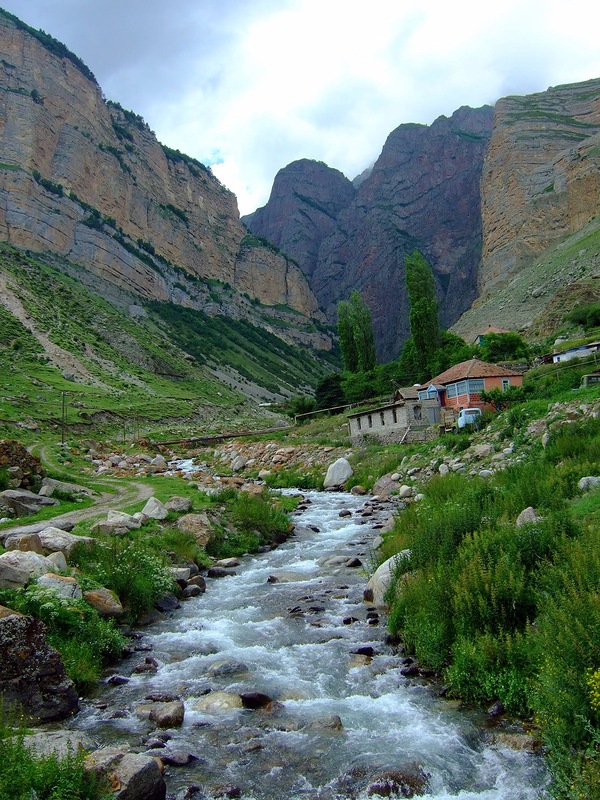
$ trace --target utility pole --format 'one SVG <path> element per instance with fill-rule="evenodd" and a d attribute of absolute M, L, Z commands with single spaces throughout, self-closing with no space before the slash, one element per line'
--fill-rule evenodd
<path fill-rule="evenodd" d="M 64 449 L 65 444 L 66 414 L 66 391 L 62 391 L 62 405 L 61 428 L 61 445 Z"/>

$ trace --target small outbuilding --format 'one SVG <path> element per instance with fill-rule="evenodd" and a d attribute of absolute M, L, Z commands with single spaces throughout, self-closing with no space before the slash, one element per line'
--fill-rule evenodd
<path fill-rule="evenodd" d="M 370 439 L 374 439 L 381 443 L 402 443 L 406 441 L 424 441 L 437 435 L 436 427 L 440 418 L 440 409 L 437 395 L 432 399 L 420 399 L 417 387 L 404 387 L 396 390 L 392 403 L 358 412 L 348 416 L 352 444 L 366 443 Z"/>

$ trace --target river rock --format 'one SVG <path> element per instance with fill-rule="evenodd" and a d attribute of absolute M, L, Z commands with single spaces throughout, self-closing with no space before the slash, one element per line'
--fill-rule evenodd
<path fill-rule="evenodd" d="M 5 506 L 13 511 L 17 517 L 23 517 L 37 513 L 43 507 L 53 505 L 58 505 L 58 501 L 54 499 L 45 497 L 25 489 L 6 489 L 0 493 L 0 502 Z"/>
<path fill-rule="evenodd" d="M 150 465 L 158 470 L 163 471 L 167 469 L 167 463 L 162 455 L 159 454 L 150 461 Z"/>
<path fill-rule="evenodd" d="M 240 559 L 235 557 L 231 557 L 229 558 L 224 558 L 216 561 L 213 566 L 227 569 L 231 569 L 240 566 Z"/>
<path fill-rule="evenodd" d="M 271 574 L 267 579 L 267 583 L 286 583 L 307 581 L 311 578 L 308 574 L 304 573 L 288 571 L 278 571 Z"/>
<path fill-rule="evenodd" d="M 210 713 L 217 713 L 224 712 L 235 709 L 243 708 L 241 697 L 237 694 L 226 692 L 215 691 L 199 699 L 194 706 L 195 710 L 200 711 L 204 711 Z"/>
<path fill-rule="evenodd" d="M 263 693 L 255 691 L 250 692 L 245 692 L 240 695 L 244 708 L 254 710 L 270 705 L 273 701 L 273 699 L 267 695 Z"/>
<path fill-rule="evenodd" d="M 211 678 L 244 674 L 248 672 L 248 666 L 244 663 L 231 660 L 222 660 L 214 663 L 210 665 L 206 672 L 207 676 Z"/>
<path fill-rule="evenodd" d="M 148 499 L 141 513 L 148 518 L 158 520 L 163 520 L 167 518 L 169 512 L 165 505 L 159 500 L 153 496 Z"/>
<path fill-rule="evenodd" d="M 92 606 L 102 618 L 120 618 L 124 613 L 124 609 L 119 599 L 114 592 L 104 587 L 89 590 L 84 593 L 84 598 L 88 604 Z"/>
<path fill-rule="evenodd" d="M 34 552 L 10 551 L 0 555 L 0 588 L 16 589 L 25 587 L 31 580 L 54 570 L 54 564 L 45 557 Z"/>
<path fill-rule="evenodd" d="M 78 709 L 78 697 L 73 683 L 66 675 L 60 654 L 46 642 L 44 625 L 36 619 L 0 606 L 0 640 L 2 644 L 2 668 L 0 672 L 0 694 L 6 702 L 20 704 L 27 715 L 37 724 L 64 719 Z"/>
<path fill-rule="evenodd" d="M 392 474 L 380 477 L 373 486 L 373 494 L 383 498 L 389 497 L 391 493 L 397 491 L 399 487 L 399 482 L 398 484 L 399 477 L 396 472 Z"/>
<path fill-rule="evenodd" d="M 150 711 L 149 718 L 156 723 L 158 727 L 163 728 L 181 727 L 184 717 L 184 705 L 182 701 L 178 700 L 174 700 L 169 702 L 158 702 L 153 705 Z"/>
<path fill-rule="evenodd" d="M 43 756 L 56 755 L 60 760 L 80 751 L 88 752 L 94 750 L 97 746 L 88 735 L 81 731 L 58 730 L 44 730 L 46 731 L 31 734 L 23 737 L 23 745 L 38 757 Z"/>
<path fill-rule="evenodd" d="M 342 486 L 352 476 L 353 472 L 352 468 L 346 458 L 339 458 L 332 464 L 328 468 L 324 482 L 324 488 L 332 488 Z"/>
<path fill-rule="evenodd" d="M 61 576 L 51 572 L 40 576 L 37 580 L 37 584 L 40 588 L 44 589 L 57 596 L 68 599 L 81 599 L 83 595 L 80 585 L 75 578 L 68 576 Z"/>
<path fill-rule="evenodd" d="M 56 527 L 51 526 L 40 531 L 39 538 L 46 553 L 61 552 L 68 558 L 75 546 L 79 544 L 86 547 L 91 546 L 95 542 L 93 538 L 85 536 L 78 536 Z"/>
<path fill-rule="evenodd" d="M 311 730 L 335 731 L 339 731 L 343 730 L 343 724 L 341 718 L 336 713 L 328 716 L 317 718 L 308 723 L 305 727 Z"/>
<path fill-rule="evenodd" d="M 117 747 L 106 747 L 95 751 L 89 755 L 87 761 L 88 767 L 100 774 L 110 776 L 114 788 L 112 796 L 113 800 L 165 800 L 166 794 L 166 786 L 158 762 L 151 756 L 145 754 L 133 753 Z"/>
<path fill-rule="evenodd" d="M 411 798 L 425 793 L 428 787 L 428 776 L 419 765 L 401 770 L 392 770 L 379 773 L 371 777 L 367 790 L 367 797 L 392 797 Z"/>

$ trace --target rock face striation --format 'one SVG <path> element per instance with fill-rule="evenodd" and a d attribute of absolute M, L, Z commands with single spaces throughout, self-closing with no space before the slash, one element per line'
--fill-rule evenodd
<path fill-rule="evenodd" d="M 239 217 L 236 198 L 198 161 L 160 144 L 141 116 L 106 101 L 94 78 L 79 60 L 62 55 L 4 11 L 0 15 L 0 237 L 16 247 L 61 254 L 102 280 L 142 299 L 169 301 L 192 307 L 210 304 L 210 281 L 217 281 L 268 306 L 284 306 L 313 318 L 319 307 L 302 271 L 292 261 L 249 236 Z M 238 317 L 249 303 L 238 298 L 237 308 L 228 310 Z M 318 336 L 310 344 L 323 345 Z"/>
<path fill-rule="evenodd" d="M 519 97 L 509 97 L 499 100 L 495 107 L 494 126 L 482 173 L 483 254 L 479 278 L 479 294 L 485 296 L 495 284 L 506 282 L 549 247 L 568 235 L 581 229 L 600 213 L 600 78 L 586 82 L 549 88 L 546 92 Z"/>
<path fill-rule="evenodd" d="M 481 249 L 480 180 L 483 160 L 492 128 L 493 109 L 487 106 L 479 109 L 461 108 L 449 118 L 441 117 L 430 126 L 411 124 L 402 125 L 390 134 L 376 163 L 357 189 L 337 171 L 317 162 L 297 161 L 278 173 L 268 204 L 244 219 L 252 231 L 271 240 L 300 263 L 327 317 L 334 322 L 337 302 L 348 297 L 352 289 L 358 289 L 371 309 L 380 359 L 393 358 L 408 335 L 408 304 L 405 287 L 404 256 L 419 248 L 426 256 L 434 269 L 444 324 L 453 323 L 475 298 Z"/>

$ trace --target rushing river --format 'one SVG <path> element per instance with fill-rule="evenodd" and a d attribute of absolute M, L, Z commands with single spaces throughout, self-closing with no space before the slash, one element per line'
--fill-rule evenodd
<path fill-rule="evenodd" d="M 172 731 L 166 748 L 189 752 L 198 758 L 188 766 L 168 768 L 168 794 L 183 797 L 185 787 L 198 783 L 208 798 L 238 786 L 246 800 L 342 800 L 366 797 L 369 776 L 389 770 L 425 773 L 429 778 L 425 798 L 472 800 L 529 800 L 544 797 L 545 770 L 540 758 L 494 744 L 492 733 L 439 697 L 437 690 L 423 681 L 402 677 L 402 655 L 385 643 L 386 631 L 362 600 L 365 570 L 341 566 L 335 556 L 359 557 L 368 568 L 373 529 L 360 514 L 365 499 L 341 493 L 306 493 L 312 504 L 296 518 L 299 532 L 276 550 L 244 559 L 234 576 L 208 581 L 206 594 L 185 602 L 173 616 L 148 628 L 139 643 L 152 651 L 141 650 L 122 665 L 124 674 L 150 654 L 159 664 L 157 673 L 132 674 L 128 684 L 108 688 L 80 712 L 74 724 L 101 741 L 126 741 L 136 748 L 153 737 L 154 726 L 135 710 L 150 692 L 173 693 L 185 700 L 184 726 Z M 273 707 L 257 710 L 235 709 L 210 713 L 195 707 L 208 691 L 262 692 L 279 702 Z M 287 582 L 268 582 L 270 576 L 287 571 Z M 372 647 L 372 658 L 356 655 L 357 649 Z M 339 517 L 342 508 L 352 512 L 351 517 Z"/>

